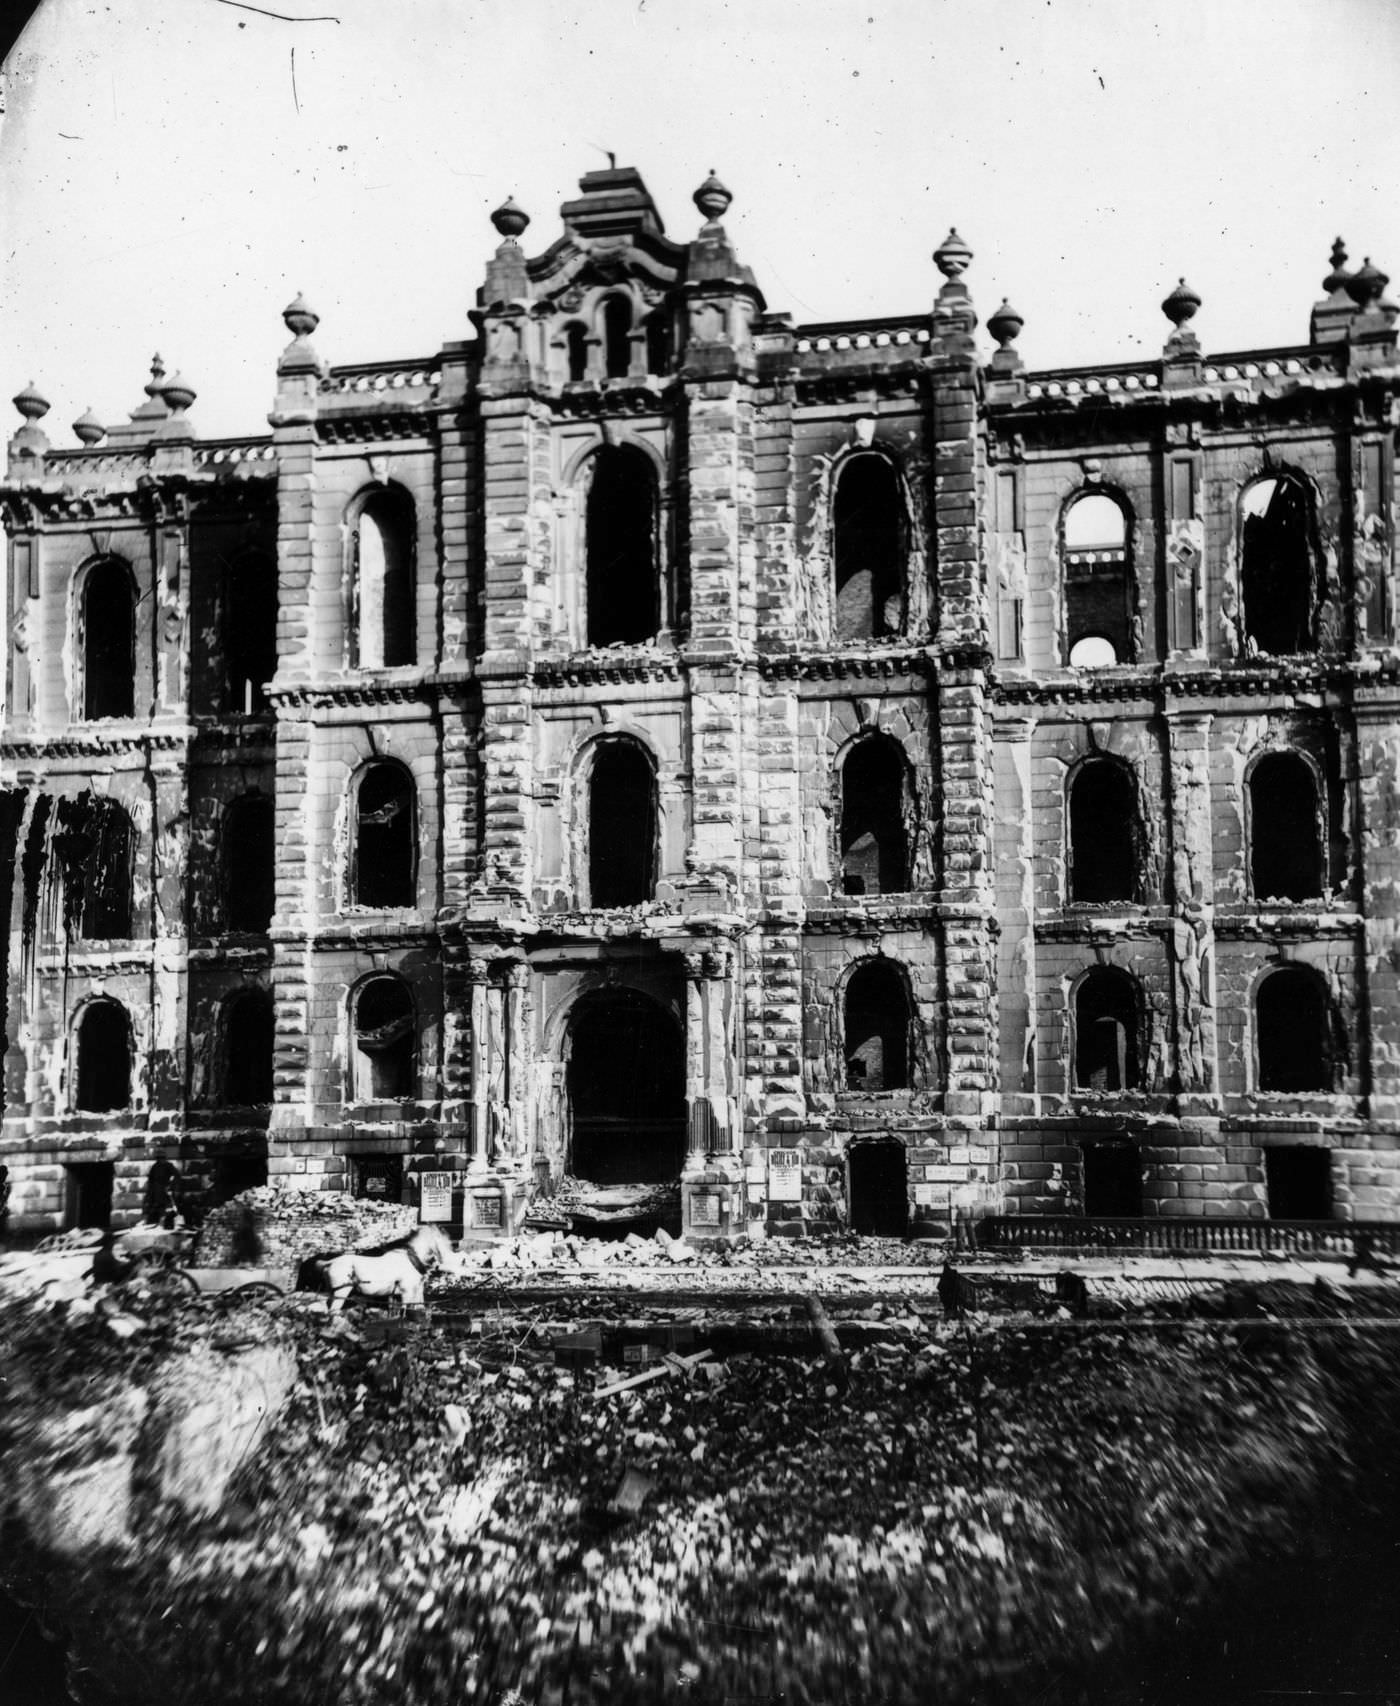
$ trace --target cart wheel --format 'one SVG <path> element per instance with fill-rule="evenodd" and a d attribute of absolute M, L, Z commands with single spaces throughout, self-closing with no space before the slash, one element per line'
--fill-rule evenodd
<path fill-rule="evenodd" d="M 154 1292 L 165 1295 L 199 1296 L 199 1286 L 193 1275 L 176 1264 L 166 1252 L 151 1252 L 138 1257 L 133 1261 L 133 1277 L 141 1280 Z"/>
<path fill-rule="evenodd" d="M 249 1304 L 264 1304 L 283 1299 L 286 1295 L 282 1288 L 271 1280 L 255 1280 L 222 1293 L 219 1300 L 224 1307 L 233 1307 Z"/>

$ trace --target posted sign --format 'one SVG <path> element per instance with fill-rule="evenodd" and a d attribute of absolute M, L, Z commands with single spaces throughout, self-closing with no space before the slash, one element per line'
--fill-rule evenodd
<path fill-rule="evenodd" d="M 447 1222 L 451 1220 L 452 1195 L 455 1175 L 449 1172 L 441 1173 L 425 1173 L 420 1176 L 420 1223 Z"/>
<path fill-rule="evenodd" d="M 801 1151 L 793 1149 L 773 1149 L 768 1151 L 768 1194 L 771 1201 L 796 1203 L 802 1201 L 802 1176 Z"/>

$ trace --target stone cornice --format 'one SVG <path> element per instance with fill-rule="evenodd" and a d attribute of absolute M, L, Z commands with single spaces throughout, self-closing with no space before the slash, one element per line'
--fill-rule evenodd
<path fill-rule="evenodd" d="M 849 681 L 892 679 L 914 676 L 929 677 L 936 673 L 937 666 L 931 649 L 921 644 L 905 644 L 898 647 L 842 651 L 765 653 L 758 656 L 759 673 L 766 679 Z"/>
<path fill-rule="evenodd" d="M 185 751 L 192 743 L 195 731 L 186 728 L 176 731 L 158 733 L 139 729 L 121 730 L 114 727 L 111 732 L 77 730 L 46 738 L 0 740 L 0 760 L 28 762 L 70 758 L 100 758 L 123 754 Z"/>

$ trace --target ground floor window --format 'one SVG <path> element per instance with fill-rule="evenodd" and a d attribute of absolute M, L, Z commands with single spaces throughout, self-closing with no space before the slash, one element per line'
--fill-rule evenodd
<path fill-rule="evenodd" d="M 1264 1149 L 1264 1160 L 1268 1211 L 1271 1218 L 1285 1220 L 1314 1220 L 1332 1218 L 1331 1152 L 1327 1148 L 1313 1145 L 1285 1145 Z"/>
<path fill-rule="evenodd" d="M 395 1203 L 402 1201 L 403 1179 L 403 1158 L 397 1154 L 367 1154 L 352 1158 L 353 1193 L 356 1197 Z"/>
<path fill-rule="evenodd" d="M 65 1224 L 68 1229 L 107 1228 L 110 1223 L 114 1182 L 114 1165 L 108 1162 L 69 1164 L 65 1170 Z"/>
<path fill-rule="evenodd" d="M 1085 1216 L 1106 1218 L 1137 1217 L 1142 1215 L 1142 1165 L 1139 1149 L 1129 1139 L 1088 1141 L 1081 1146 L 1083 1174 L 1083 1203 Z"/>
<path fill-rule="evenodd" d="M 858 1233 L 876 1236 L 903 1237 L 908 1226 L 908 1180 L 907 1157 L 904 1146 L 896 1140 L 856 1144 L 849 1151 L 849 1196 L 851 1229 Z"/>

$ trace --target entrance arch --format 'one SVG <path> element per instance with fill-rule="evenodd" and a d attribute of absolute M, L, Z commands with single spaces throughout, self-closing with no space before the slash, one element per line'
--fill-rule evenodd
<path fill-rule="evenodd" d="M 904 1237 L 908 1229 L 908 1180 L 907 1157 L 903 1143 L 890 1139 L 854 1144 L 849 1152 L 850 1227 L 853 1232 L 877 1236 Z"/>
<path fill-rule="evenodd" d="M 685 1154 L 685 1062 L 682 1029 L 660 1004 L 635 990 L 616 988 L 594 991 L 579 998 L 570 1020 L 567 1085 L 572 1131 L 569 1172 L 599 1184 L 664 1182 L 678 1179 Z"/>

